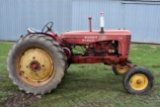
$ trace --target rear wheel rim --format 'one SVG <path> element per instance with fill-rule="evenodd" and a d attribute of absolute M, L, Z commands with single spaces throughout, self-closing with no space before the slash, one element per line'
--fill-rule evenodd
<path fill-rule="evenodd" d="M 26 83 L 33 86 L 38 86 L 43 85 L 49 82 L 49 81 L 53 75 L 54 71 L 54 61 L 48 52 L 43 49 L 39 48 L 32 47 L 27 49 L 23 50 L 22 51 L 20 55 L 19 54 L 16 63 L 17 67 L 16 65 L 17 70 L 16 70 L 21 80 Z"/>
<path fill-rule="evenodd" d="M 146 89 L 148 85 L 149 81 L 146 75 L 139 73 L 137 74 L 135 74 L 131 77 L 129 82 L 131 87 L 135 90 L 140 91 Z"/>

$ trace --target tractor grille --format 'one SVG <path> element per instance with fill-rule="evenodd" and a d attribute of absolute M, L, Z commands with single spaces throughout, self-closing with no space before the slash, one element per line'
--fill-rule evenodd
<path fill-rule="evenodd" d="M 126 54 L 128 55 L 129 54 L 130 44 L 131 40 L 131 36 L 127 36 L 126 43 Z"/>

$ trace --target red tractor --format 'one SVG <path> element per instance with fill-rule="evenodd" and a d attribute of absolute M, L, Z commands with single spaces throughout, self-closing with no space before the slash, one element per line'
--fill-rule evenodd
<path fill-rule="evenodd" d="M 39 94 L 43 94 L 51 92 L 51 90 L 56 89 L 57 86 L 61 81 L 64 75 L 65 75 L 70 64 L 99 63 L 103 63 L 106 65 L 112 66 L 113 70 L 116 75 L 123 75 L 124 79 L 123 80 L 123 85 L 126 91 L 132 94 L 143 94 L 149 91 L 153 87 L 154 83 L 154 78 L 150 71 L 143 67 L 136 66 L 129 61 L 128 58 L 130 45 L 131 35 L 129 31 L 125 30 L 104 30 L 104 19 L 102 12 L 100 17 L 101 23 L 101 30 L 92 30 L 91 16 L 89 19 L 89 31 L 82 31 L 66 32 L 60 35 L 53 31 L 52 30 L 53 22 L 49 22 L 43 27 L 42 31 L 37 31 L 32 29 L 28 29 L 28 33 L 26 36 L 22 37 L 17 41 L 9 52 L 7 60 L 7 69 L 9 73 L 9 77 L 12 79 L 14 84 L 18 86 L 20 90 L 24 90 L 27 93 L 32 93 L 35 95 Z M 74 52 L 74 49 L 78 47 L 79 48 L 83 48 L 83 52 L 79 53 Z"/>

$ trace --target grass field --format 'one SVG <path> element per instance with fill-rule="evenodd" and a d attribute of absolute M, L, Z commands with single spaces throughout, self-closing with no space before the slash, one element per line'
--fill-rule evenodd
<path fill-rule="evenodd" d="M 122 76 L 117 76 L 113 74 L 111 67 L 106 66 L 102 64 L 93 64 L 71 65 L 69 69 L 68 68 L 68 73 L 65 77 L 62 82 L 58 87 L 58 88 L 51 93 L 43 96 L 43 97 L 24 94 L 24 92 L 20 91 L 17 86 L 13 85 L 12 81 L 8 78 L 8 74 L 6 68 L 6 60 L 7 54 L 12 44 L 13 43 L 7 43 L 1 42 L 0 45 L 0 106 L 5 107 L 43 107 L 160 107 L 160 50 L 160 46 L 156 45 L 132 44 L 130 51 L 130 59 L 134 64 L 146 67 L 151 70 L 155 78 L 155 85 L 153 89 L 148 93 L 144 95 L 132 95 L 127 93 L 124 89 L 122 83 Z"/>

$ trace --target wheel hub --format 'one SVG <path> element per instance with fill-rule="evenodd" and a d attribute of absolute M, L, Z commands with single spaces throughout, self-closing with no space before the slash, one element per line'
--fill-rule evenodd
<path fill-rule="evenodd" d="M 34 72 L 35 72 L 41 69 L 40 64 L 38 61 L 32 61 L 30 64 L 30 69 Z"/>
<path fill-rule="evenodd" d="M 141 84 L 143 82 L 139 79 L 135 82 L 137 82 L 137 84 Z"/>

